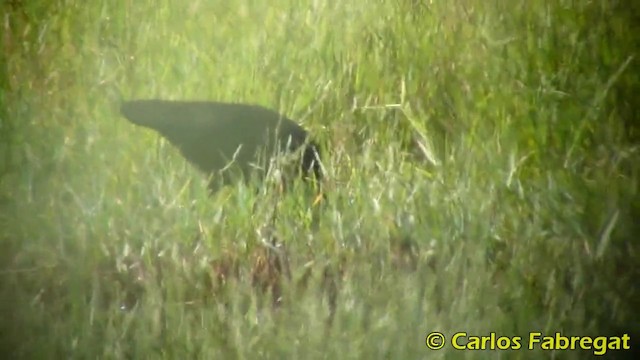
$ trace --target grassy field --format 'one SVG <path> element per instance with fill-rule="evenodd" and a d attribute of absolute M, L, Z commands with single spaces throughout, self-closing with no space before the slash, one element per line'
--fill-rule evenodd
<path fill-rule="evenodd" d="M 0 352 L 8 359 L 70 358 L 337 359 L 519 359 L 538 358 L 583 359 L 597 350 L 495 350 L 457 351 L 450 341 L 455 332 L 466 332 L 470 336 L 520 336 L 525 349 L 531 332 L 572 336 L 630 336 L 637 349 L 640 330 L 640 221 L 640 121 L 636 103 L 640 92 L 640 11 L 633 4 L 607 0 L 420 1 L 396 0 L 327 2 L 319 1 L 52 1 L 1 1 L 0 152 Z M 205 178 L 153 132 L 133 126 L 118 114 L 120 101 L 137 98 L 211 100 L 256 103 L 281 111 L 304 125 L 324 147 L 327 201 L 314 207 L 301 187 L 282 196 L 264 186 L 259 193 L 241 183 L 208 197 Z M 442 350 L 428 350 L 425 337 L 436 330 L 448 338 Z M 633 357 L 630 350 L 606 350 L 608 358 Z"/>

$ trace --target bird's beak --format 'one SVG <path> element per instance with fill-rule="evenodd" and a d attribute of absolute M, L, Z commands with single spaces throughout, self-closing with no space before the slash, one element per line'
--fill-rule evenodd
<path fill-rule="evenodd" d="M 325 196 L 324 197 L 324 193 L 320 192 L 315 198 L 312 204 L 313 208 L 314 207 L 323 201 Z"/>

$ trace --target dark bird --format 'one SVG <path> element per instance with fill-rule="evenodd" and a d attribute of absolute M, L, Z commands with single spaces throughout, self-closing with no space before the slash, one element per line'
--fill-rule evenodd
<path fill-rule="evenodd" d="M 221 185 L 229 184 L 241 175 L 245 181 L 254 176 L 264 178 L 275 155 L 287 155 L 295 164 L 291 172 L 308 180 L 319 181 L 322 177 L 319 146 L 309 139 L 308 133 L 298 124 L 277 112 L 255 105 L 216 102 L 192 101 L 136 100 L 122 103 L 121 114 L 135 124 L 155 130 L 177 147 L 188 161 L 205 173 L 212 176 L 208 187 L 213 193 Z"/>

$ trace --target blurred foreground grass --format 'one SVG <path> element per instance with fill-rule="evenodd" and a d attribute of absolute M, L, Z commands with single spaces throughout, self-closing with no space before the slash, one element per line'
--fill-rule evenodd
<path fill-rule="evenodd" d="M 449 344 L 437 352 L 425 348 L 425 336 L 432 331 L 527 337 L 530 331 L 586 336 L 631 334 L 636 345 L 640 331 L 638 276 L 640 129 L 635 102 L 640 89 L 637 29 L 640 18 L 634 4 L 603 0 L 587 1 L 350 1 L 332 4 L 315 1 L 163 2 L 10 1 L 2 3 L 2 67 L 0 102 L 0 265 L 0 349 L 11 358 L 529 358 L 584 358 L 585 351 L 455 351 Z M 277 109 L 302 122 L 324 145 L 329 190 L 327 203 L 312 213 L 301 190 L 280 198 L 239 185 L 208 198 L 205 179 L 153 133 L 133 127 L 116 113 L 121 99 L 154 98 L 251 102 Z M 269 246 L 275 237 L 283 245 L 275 250 Z M 619 356 L 632 353 L 609 350 Z"/>

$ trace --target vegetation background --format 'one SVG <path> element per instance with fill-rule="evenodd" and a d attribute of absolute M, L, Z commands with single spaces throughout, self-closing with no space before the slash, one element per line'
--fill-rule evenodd
<path fill-rule="evenodd" d="M 457 351 L 448 346 L 438 351 L 426 349 L 424 336 L 432 331 L 525 336 L 531 331 L 596 336 L 630 334 L 637 348 L 640 331 L 639 254 L 640 215 L 639 178 L 640 10 L 636 2 L 609 0 L 416 1 L 412 0 L 344 1 L 148 1 L 9 0 L 1 2 L 0 149 L 0 350 L 8 358 L 488 358 L 585 358 L 580 351 Z M 267 189 L 257 194 L 241 183 L 209 198 L 205 179 L 153 132 L 134 127 L 117 113 L 120 101 L 135 98 L 194 99 L 256 103 L 278 110 L 300 121 L 326 148 L 323 159 L 328 175 L 328 202 L 311 208 L 302 190 L 279 196 Z M 607 352 L 619 358 L 632 352 Z M 273 238 L 285 246 L 272 248 Z"/>

